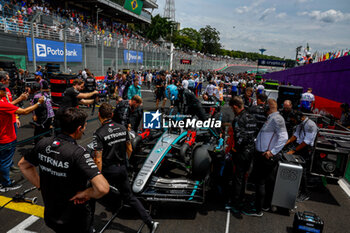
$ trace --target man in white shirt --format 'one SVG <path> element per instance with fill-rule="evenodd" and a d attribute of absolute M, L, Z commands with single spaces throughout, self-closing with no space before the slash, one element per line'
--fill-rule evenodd
<path fill-rule="evenodd" d="M 239 82 L 238 83 L 237 79 L 234 79 L 231 84 L 231 93 L 232 97 L 236 96 L 237 94 Z"/>
<path fill-rule="evenodd" d="M 260 217 L 263 215 L 262 210 L 267 211 L 271 206 L 272 197 L 275 177 L 274 176 L 274 172 L 277 167 L 278 161 L 278 153 L 281 151 L 288 139 L 288 135 L 284 119 L 277 110 L 277 102 L 273 99 L 268 99 L 268 118 L 267 120 L 261 129 L 256 139 L 255 145 L 256 147 L 256 151 L 253 170 L 251 175 L 254 181 L 256 188 L 256 193 L 255 208 L 242 211 L 243 214 Z"/>
<path fill-rule="evenodd" d="M 151 71 L 148 71 L 148 73 L 146 77 L 147 81 L 147 85 L 149 90 L 151 89 L 151 86 L 153 75 Z"/>
<path fill-rule="evenodd" d="M 214 96 L 215 96 L 216 87 L 214 86 L 212 81 L 210 81 L 205 90 L 205 93 L 207 93 L 209 97 Z"/>
<path fill-rule="evenodd" d="M 172 75 L 171 77 L 171 73 L 170 75 L 168 71 L 166 71 L 166 78 L 165 76 L 166 80 L 166 85 L 170 85 L 172 83 L 170 83 Z"/>
<path fill-rule="evenodd" d="M 188 77 L 185 77 L 183 81 L 182 80 L 182 85 L 184 89 L 188 89 L 189 82 L 188 81 Z"/>
<path fill-rule="evenodd" d="M 263 94 L 264 90 L 264 86 L 261 84 L 260 83 L 257 87 L 257 94 Z"/>

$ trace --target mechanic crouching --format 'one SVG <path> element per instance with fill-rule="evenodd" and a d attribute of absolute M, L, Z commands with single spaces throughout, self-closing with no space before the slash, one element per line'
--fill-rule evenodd
<path fill-rule="evenodd" d="M 286 146 L 292 143 L 296 142 L 296 146 L 294 150 L 290 150 L 286 153 L 291 154 L 296 154 L 302 156 L 305 161 L 305 164 L 303 164 L 303 174 L 300 187 L 300 192 L 298 198 L 299 201 L 305 201 L 309 199 L 309 193 L 307 187 L 307 171 L 310 166 L 311 158 L 311 152 L 317 133 L 318 129 L 316 123 L 310 119 L 301 112 L 297 111 L 290 116 L 295 125 L 297 125 L 294 135 L 287 141 Z"/>
<path fill-rule="evenodd" d="M 254 153 L 254 141 L 257 131 L 257 124 L 255 118 L 246 111 L 242 97 L 236 96 L 230 100 L 229 104 L 233 111 L 235 115 L 232 125 L 234 133 L 234 147 L 231 152 L 232 156 L 233 168 L 233 175 L 232 182 L 233 186 L 232 190 L 232 194 L 230 194 L 231 199 L 225 209 L 230 209 L 233 213 L 238 214 L 242 207 L 243 200 L 245 193 L 246 179 L 246 175 L 250 167 Z"/>
<path fill-rule="evenodd" d="M 93 143 L 95 151 L 95 162 L 98 168 L 110 183 L 118 189 L 122 196 L 124 201 L 132 206 L 138 213 L 144 222 L 149 228 L 151 233 L 155 232 L 159 225 L 159 223 L 154 221 L 138 199 L 134 195 L 132 192 L 128 177 L 127 166 L 127 162 L 132 152 L 132 147 L 127 130 L 123 125 L 116 123 L 112 120 L 113 113 L 113 109 L 111 105 L 106 103 L 104 103 L 100 106 L 98 115 L 101 126 L 94 134 Z"/>

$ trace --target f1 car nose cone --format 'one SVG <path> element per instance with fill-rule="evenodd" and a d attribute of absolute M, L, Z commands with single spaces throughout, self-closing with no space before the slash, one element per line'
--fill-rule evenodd
<path fill-rule="evenodd" d="M 143 184 L 143 180 L 139 179 L 135 181 L 135 185 L 137 186 L 141 186 Z"/>

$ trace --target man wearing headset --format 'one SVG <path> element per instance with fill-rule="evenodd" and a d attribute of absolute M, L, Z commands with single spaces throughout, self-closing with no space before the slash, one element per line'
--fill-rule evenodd
<path fill-rule="evenodd" d="M 301 112 L 298 111 L 291 115 L 291 119 L 297 126 L 294 135 L 287 141 L 286 145 L 291 143 L 296 142 L 297 145 L 294 150 L 291 150 L 286 153 L 291 154 L 297 154 L 302 156 L 306 162 L 303 166 L 303 176 L 301 182 L 300 191 L 299 198 L 298 196 L 299 201 L 305 201 L 309 199 L 307 187 L 307 183 L 306 176 L 307 168 L 309 168 L 311 160 L 310 155 L 311 149 L 314 144 L 318 129 L 316 123 L 310 119 Z"/>

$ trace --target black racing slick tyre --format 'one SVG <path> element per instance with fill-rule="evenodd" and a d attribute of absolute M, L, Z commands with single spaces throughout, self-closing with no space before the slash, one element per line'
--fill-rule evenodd
<path fill-rule="evenodd" d="M 194 150 L 193 155 L 192 173 L 194 178 L 199 180 L 203 180 L 206 177 L 210 170 L 211 162 L 211 158 L 208 151 L 208 147 L 204 146 L 200 146 Z"/>

